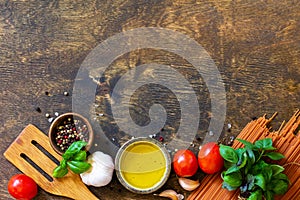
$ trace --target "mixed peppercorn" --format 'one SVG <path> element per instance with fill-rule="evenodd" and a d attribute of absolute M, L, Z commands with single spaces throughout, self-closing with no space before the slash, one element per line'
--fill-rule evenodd
<path fill-rule="evenodd" d="M 88 130 L 87 125 L 83 123 L 80 119 L 74 119 L 70 117 L 57 126 L 54 137 L 56 145 L 63 151 L 67 149 L 73 142 L 77 141 L 81 141 L 88 142 L 89 138 L 89 134 Z"/>

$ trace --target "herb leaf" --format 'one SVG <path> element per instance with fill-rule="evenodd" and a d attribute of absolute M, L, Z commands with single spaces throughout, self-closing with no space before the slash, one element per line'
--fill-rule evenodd
<path fill-rule="evenodd" d="M 79 174 L 84 172 L 88 170 L 91 166 L 91 164 L 86 162 L 78 161 L 68 161 L 67 164 L 71 171 L 72 170 L 75 174 Z"/>
<path fill-rule="evenodd" d="M 237 163 L 238 161 L 238 156 L 234 149 L 228 146 L 224 145 L 221 144 L 220 147 L 220 153 L 223 158 L 227 161 L 233 163 Z"/>
<path fill-rule="evenodd" d="M 91 166 L 92 165 L 86 162 L 85 161 L 87 156 L 86 151 L 80 149 L 87 145 L 87 142 L 81 141 L 77 141 L 73 143 L 70 146 L 62 156 L 63 157 L 61 161 L 59 166 L 56 167 L 53 171 L 52 175 L 56 178 L 60 178 L 64 176 L 68 173 L 68 166 L 74 173 L 78 174 L 82 173 L 88 170 Z"/>
<path fill-rule="evenodd" d="M 284 167 L 283 167 L 279 165 L 274 165 L 276 164 L 272 165 L 271 166 L 273 176 L 275 176 L 280 173 L 284 171 Z"/>
<path fill-rule="evenodd" d="M 247 153 L 248 157 L 248 159 L 251 165 L 253 165 L 254 164 L 256 160 L 254 152 L 253 153 L 252 149 L 246 148 Z"/>
<path fill-rule="evenodd" d="M 254 176 L 251 174 L 247 174 L 246 180 L 247 179 L 248 188 L 250 191 L 254 188 L 255 184 L 254 181 L 255 183 L 255 176 Z"/>
<path fill-rule="evenodd" d="M 78 161 L 85 161 L 87 156 L 87 155 L 86 151 L 82 150 L 81 150 L 73 156 L 73 160 Z"/>
<path fill-rule="evenodd" d="M 283 173 L 279 173 L 279 174 L 273 176 L 273 179 L 276 179 L 283 180 L 288 183 L 289 183 L 288 177 L 284 174 Z"/>
<path fill-rule="evenodd" d="M 259 185 L 258 186 L 265 191 L 266 189 L 266 182 L 264 176 L 261 174 L 259 174 L 255 176 L 255 185 Z"/>
<path fill-rule="evenodd" d="M 282 153 L 274 152 L 269 152 L 265 154 L 263 154 L 273 160 L 279 160 L 285 157 L 283 156 L 285 155 L 280 154 Z"/>
<path fill-rule="evenodd" d="M 246 152 L 244 152 L 241 158 L 241 161 L 239 161 L 239 168 L 243 168 L 247 163 L 247 157 L 248 159 Z"/>
<path fill-rule="evenodd" d="M 268 190 L 269 191 L 266 191 L 264 195 L 266 199 L 267 200 L 273 200 L 274 199 L 273 194 L 272 192 Z"/>
<path fill-rule="evenodd" d="M 68 160 L 72 158 L 72 156 L 73 156 L 80 151 L 83 147 L 87 145 L 87 142 L 81 141 L 76 141 L 75 143 L 74 141 L 62 156 L 65 160 Z"/>
<path fill-rule="evenodd" d="M 287 191 L 288 187 L 288 183 L 282 180 L 277 179 L 273 179 L 275 180 L 272 180 L 271 184 L 272 188 L 272 190 L 274 193 L 275 194 L 283 194 Z"/>
<path fill-rule="evenodd" d="M 262 191 L 260 190 L 256 190 L 256 191 L 251 193 L 251 194 L 248 198 L 248 200 L 261 200 L 262 198 Z"/>
<path fill-rule="evenodd" d="M 226 170 L 225 175 L 227 175 L 231 173 L 239 171 L 240 168 L 238 166 L 234 165 L 231 167 L 227 169 L 229 170 Z"/>
<path fill-rule="evenodd" d="M 237 187 L 241 186 L 242 182 L 242 176 L 240 172 L 235 172 L 231 173 L 227 175 L 223 174 L 224 175 L 223 178 L 224 182 L 228 183 L 231 187 Z"/>
<path fill-rule="evenodd" d="M 59 166 L 56 167 L 53 171 L 53 177 L 58 178 L 60 178 L 64 176 L 68 173 L 68 169 L 63 167 L 59 165 Z"/>
<path fill-rule="evenodd" d="M 255 149 L 256 147 L 256 146 L 252 144 L 252 143 L 242 139 L 237 138 L 236 140 L 237 140 L 245 145 L 245 147 L 248 147 L 250 149 Z"/>
<path fill-rule="evenodd" d="M 230 185 L 226 182 L 223 182 L 222 184 L 222 188 L 229 190 L 227 191 L 232 191 L 237 189 L 239 187 L 234 187 Z"/>
<path fill-rule="evenodd" d="M 257 140 L 254 144 L 258 149 L 267 150 L 276 150 L 276 148 L 272 146 L 273 142 L 272 144 L 272 139 L 270 138 L 264 138 L 266 139 Z"/>
<path fill-rule="evenodd" d="M 271 138 L 266 138 L 264 139 L 258 140 L 253 144 L 245 140 L 236 139 L 245 145 L 243 148 L 234 149 L 228 146 L 220 145 L 220 153 L 224 160 L 224 165 L 226 170 L 222 172 L 221 176 L 223 180 L 222 188 L 224 188 L 230 191 L 240 188 L 240 192 L 248 198 L 248 200 L 262 200 L 263 197 L 268 200 L 273 200 L 275 194 L 283 194 L 287 191 L 289 183 L 290 183 L 288 177 L 282 173 L 284 171 L 284 167 L 276 164 L 267 163 L 264 158 L 269 158 L 273 160 L 279 160 L 285 157 L 280 153 L 271 151 L 276 149 L 273 145 Z"/>

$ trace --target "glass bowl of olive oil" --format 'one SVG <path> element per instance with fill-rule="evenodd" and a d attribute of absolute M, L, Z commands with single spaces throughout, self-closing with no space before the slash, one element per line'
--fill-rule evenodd
<path fill-rule="evenodd" d="M 121 147 L 117 153 L 115 160 L 116 173 L 119 180 L 122 185 L 133 193 L 147 194 L 151 193 L 157 190 L 163 186 L 167 180 L 170 174 L 171 170 L 171 160 L 169 152 L 166 149 L 160 142 L 154 139 L 150 138 L 142 137 L 132 139 L 127 142 Z"/>

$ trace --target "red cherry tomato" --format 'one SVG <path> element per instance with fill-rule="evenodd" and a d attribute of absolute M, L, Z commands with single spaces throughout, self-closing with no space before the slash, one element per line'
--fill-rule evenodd
<path fill-rule="evenodd" d="M 188 177 L 192 176 L 197 172 L 198 168 L 198 164 L 197 159 L 195 155 L 192 151 L 188 150 L 179 150 L 174 154 L 173 161 L 173 167 L 176 174 L 181 177 Z"/>
<path fill-rule="evenodd" d="M 198 154 L 198 162 L 201 170 L 206 173 L 209 174 L 213 174 L 219 171 L 223 168 L 224 162 L 224 161 L 219 151 L 219 145 L 214 142 L 210 142 L 206 144 L 200 149 L 200 150 Z"/>
<path fill-rule="evenodd" d="M 38 189 L 37 185 L 33 179 L 23 174 L 19 174 L 12 176 L 8 183 L 8 190 L 11 195 L 16 199 L 29 200 L 36 196 Z"/>

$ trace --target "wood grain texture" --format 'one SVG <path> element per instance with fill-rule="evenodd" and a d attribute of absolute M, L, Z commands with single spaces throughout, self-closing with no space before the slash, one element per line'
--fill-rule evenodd
<path fill-rule="evenodd" d="M 72 90 L 75 77 L 82 62 L 91 50 L 107 38 L 123 31 L 141 27 L 159 27 L 172 29 L 191 37 L 204 47 L 217 65 L 226 87 L 227 103 L 227 112 L 225 124 L 232 124 L 231 132 L 227 132 L 224 125 L 223 139 L 227 142 L 231 136 L 236 136 L 249 121 L 253 117 L 264 114 L 271 115 L 277 110 L 280 114 L 272 123 L 274 129 L 278 128 L 283 120 L 288 118 L 300 104 L 300 2 L 295 0 L 284 1 L 274 0 L 251 1 L 245 0 L 161 0 L 145 0 L 141 1 L 125 0 L 106 1 L 100 0 L 54 0 L 44 1 L 0 0 L 0 138 L 0 160 L 1 166 L 0 181 L 0 199 L 11 199 L 6 188 L 7 182 L 12 175 L 20 172 L 2 156 L 4 152 L 26 125 L 33 123 L 44 132 L 48 131 L 50 124 L 44 114 L 49 113 L 53 116 L 56 111 L 60 113 L 72 111 Z M 111 67 L 122 71 L 150 62 L 172 65 L 193 82 L 201 105 L 202 113 L 199 134 L 204 134 L 209 123 L 210 114 L 209 95 L 201 76 L 193 73 L 192 66 L 179 56 L 166 52 L 145 49 L 124 55 L 115 61 Z M 114 177 L 112 181 L 106 188 L 90 188 L 92 192 L 103 199 L 158 199 L 152 195 L 139 196 L 126 191 Z M 189 193 L 184 191 L 179 187 L 176 178 L 173 174 L 163 189 L 173 188 L 187 197 Z M 172 134 L 176 131 L 177 124 L 171 124 L 172 120 L 176 122 L 178 113 L 174 112 L 164 132 Z M 141 119 L 148 120 L 143 114 L 149 102 L 135 102 L 141 105 L 132 112 L 141 114 Z M 40 190 L 36 199 L 63 199 Z M 172 111 L 178 108 L 177 99 L 164 100 Z M 113 126 L 106 126 L 107 133 L 111 132 L 116 136 L 123 135 Z M 112 70 L 108 81 L 113 81 L 117 71 Z M 103 95 L 97 95 L 97 102 L 105 101 Z M 113 85 L 108 84 L 105 91 L 110 91 Z M 110 120 L 104 120 L 100 123 L 109 125 Z M 64 96 L 63 91 L 68 91 L 70 95 Z M 37 107 L 41 107 L 41 112 L 34 111 Z M 99 144 L 94 150 L 102 150 Z M 161 99 L 169 93 L 162 93 Z M 98 89 L 104 91 L 104 85 Z M 98 109 L 105 109 L 105 104 Z"/>

